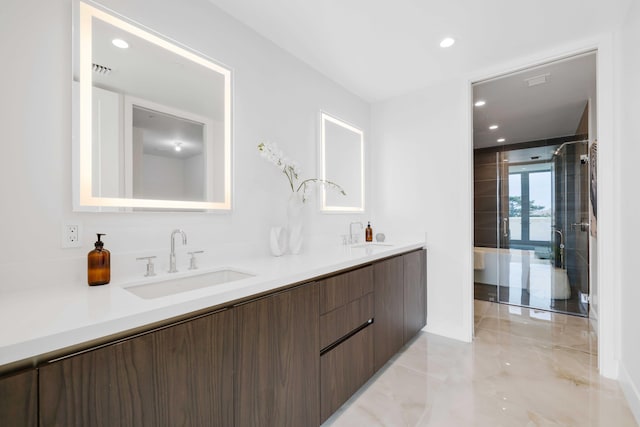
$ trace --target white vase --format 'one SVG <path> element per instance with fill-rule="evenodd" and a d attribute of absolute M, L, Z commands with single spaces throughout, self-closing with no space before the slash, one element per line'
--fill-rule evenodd
<path fill-rule="evenodd" d="M 292 192 L 288 200 L 287 206 L 288 228 L 288 237 L 289 235 L 288 244 L 290 253 L 297 254 L 302 250 L 303 242 L 303 214 L 304 202 L 302 193 L 296 192 Z"/>
<path fill-rule="evenodd" d="M 287 231 L 284 227 L 275 226 L 270 229 L 270 249 L 273 256 L 283 256 L 287 249 L 287 242 L 288 238 Z"/>

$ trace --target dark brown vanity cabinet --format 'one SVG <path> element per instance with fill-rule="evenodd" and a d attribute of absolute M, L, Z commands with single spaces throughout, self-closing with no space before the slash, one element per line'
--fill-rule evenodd
<path fill-rule="evenodd" d="M 0 426 L 188 426 L 264 426 L 293 427 L 318 425 L 326 420 L 365 383 L 426 324 L 426 250 L 417 250 L 324 278 L 316 282 L 291 287 L 210 313 L 197 316 L 60 358 L 31 369 L 0 378 Z"/>
<path fill-rule="evenodd" d="M 406 343 L 410 340 L 426 325 L 427 307 L 426 266 L 426 251 L 425 249 L 409 253 L 403 256 L 404 266 L 404 342 Z"/>
<path fill-rule="evenodd" d="M 377 262 L 374 266 L 375 307 L 374 338 L 375 347 L 374 351 L 375 371 L 379 370 L 404 344 L 404 331 L 405 327 L 404 308 L 404 259 L 402 255 Z"/>
<path fill-rule="evenodd" d="M 371 322 L 374 316 L 373 266 L 362 268 L 337 275 L 318 282 L 320 293 L 320 370 L 321 422 L 325 421 L 332 414 L 373 375 L 373 336 Z"/>
<path fill-rule="evenodd" d="M 7 427 L 36 427 L 38 415 L 37 409 L 37 372 L 34 368 L 29 370 L 10 375 L 0 378 L 0 426 Z"/>
<path fill-rule="evenodd" d="M 233 426 L 233 310 L 225 310 L 156 330 L 46 364 L 39 369 L 40 392 L 40 426 L 180 426 Z"/>
<path fill-rule="evenodd" d="M 320 375 L 319 344 L 319 306 L 318 287 L 314 282 L 239 305 L 234 308 L 236 319 L 236 350 L 235 425 L 239 427 L 262 426 L 294 427 L 319 425 L 320 415 L 319 379 Z"/>
<path fill-rule="evenodd" d="M 374 325 L 375 339 L 375 369 L 378 370 L 426 325 L 426 250 L 420 250 L 385 260 L 374 264 L 375 301 L 375 320 Z"/>

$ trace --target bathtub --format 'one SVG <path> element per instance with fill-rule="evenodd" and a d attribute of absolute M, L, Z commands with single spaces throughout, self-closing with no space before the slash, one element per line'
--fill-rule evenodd
<path fill-rule="evenodd" d="M 513 289 L 521 289 L 529 291 L 532 296 L 542 298 L 563 300 L 570 298 L 571 294 L 566 270 L 555 268 L 548 260 L 536 259 L 534 250 L 507 249 L 501 248 L 474 247 L 474 282 L 483 284 L 507 286 Z"/>
<path fill-rule="evenodd" d="M 509 267 L 512 255 L 511 250 L 500 248 L 474 247 L 474 282 L 492 285 L 499 285 L 499 278 L 505 278 L 509 277 Z"/>

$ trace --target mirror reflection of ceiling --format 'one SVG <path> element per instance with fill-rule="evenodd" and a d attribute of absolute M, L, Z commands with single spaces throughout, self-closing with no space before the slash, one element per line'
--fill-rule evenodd
<path fill-rule="evenodd" d="M 203 124 L 140 107 L 133 106 L 133 127 L 143 130 L 143 153 L 165 157 L 186 159 L 203 153 L 204 129 Z M 176 147 L 181 148 L 176 151 Z"/>
<path fill-rule="evenodd" d="M 111 69 L 108 73 L 103 74 L 94 72 L 92 76 L 94 85 L 101 88 L 138 97 L 222 122 L 224 118 L 224 76 L 216 72 L 124 31 L 101 20 L 94 18 L 92 22 L 92 63 Z M 128 43 L 129 47 L 124 50 L 113 45 L 112 39 L 120 38 Z M 207 96 L 202 96 L 203 86 L 211 93 Z"/>
<path fill-rule="evenodd" d="M 480 107 L 473 107 L 474 139 L 474 148 L 479 148 L 554 138 L 576 134 L 575 133 L 589 98 L 596 104 L 596 54 L 592 53 L 537 67 L 474 85 L 474 101 L 483 100 L 487 103 Z M 530 86 L 530 82 L 535 83 L 534 77 L 547 82 Z M 495 124 L 499 126 L 495 131 L 488 127 Z M 505 138 L 505 142 L 497 142 L 497 138 Z"/>

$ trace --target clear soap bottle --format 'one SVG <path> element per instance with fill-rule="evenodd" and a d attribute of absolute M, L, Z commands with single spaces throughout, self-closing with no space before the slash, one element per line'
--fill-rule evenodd
<path fill-rule="evenodd" d="M 92 286 L 108 284 L 110 281 L 110 252 L 103 248 L 104 244 L 101 240 L 101 236 L 106 234 L 97 233 L 97 238 L 98 238 L 94 245 L 96 248 L 88 253 L 88 284 Z"/>

